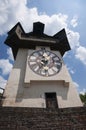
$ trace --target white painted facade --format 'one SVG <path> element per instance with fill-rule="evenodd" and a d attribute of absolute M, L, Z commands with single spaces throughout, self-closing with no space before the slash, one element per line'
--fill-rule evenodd
<path fill-rule="evenodd" d="M 29 68 L 27 58 L 34 50 L 23 49 L 19 49 L 14 65 L 9 77 L 6 87 L 4 95 L 5 99 L 3 102 L 3 106 L 23 107 L 33 107 L 46 108 L 45 93 L 48 92 L 56 92 L 58 105 L 59 108 L 74 107 L 78 106 L 82 106 L 82 103 L 80 99 L 76 89 L 69 74 L 65 65 L 63 61 L 62 62 L 62 68 L 60 72 L 54 76 L 48 77 L 44 77 L 36 74 Z M 55 51 L 53 52 L 57 54 L 61 57 L 60 53 L 57 51 L 56 53 Z M 49 49 L 48 47 L 47 49 Z"/>

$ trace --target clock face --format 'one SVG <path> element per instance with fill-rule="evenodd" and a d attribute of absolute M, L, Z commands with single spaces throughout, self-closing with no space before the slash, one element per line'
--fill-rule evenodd
<path fill-rule="evenodd" d="M 60 70 L 62 66 L 62 62 L 58 56 L 54 53 L 51 52 L 47 50 L 46 51 L 44 47 L 43 49 L 33 52 L 28 58 L 28 63 L 32 71 L 33 71 L 37 74 L 43 76 L 47 76 L 45 77 L 49 76 L 52 76 L 58 73 Z"/>

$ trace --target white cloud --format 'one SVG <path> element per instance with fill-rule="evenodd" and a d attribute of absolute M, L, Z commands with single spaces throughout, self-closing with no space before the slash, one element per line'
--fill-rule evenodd
<path fill-rule="evenodd" d="M 75 73 L 74 70 L 70 70 L 70 73 L 73 74 Z"/>
<path fill-rule="evenodd" d="M 86 65 L 86 48 L 82 46 L 80 46 L 76 49 L 76 53 L 75 57 L 81 61 L 82 63 Z"/>
<path fill-rule="evenodd" d="M 2 0 L 4 1 L 0 0 L 0 34 L 2 34 L 6 32 L 7 30 L 11 29 L 12 25 L 13 27 L 15 23 L 16 25 L 16 22 L 20 21 L 24 21 L 22 20 L 26 19 L 27 13 L 28 13 L 26 5 L 27 1 L 28 0 Z"/>
<path fill-rule="evenodd" d="M 9 48 L 7 49 L 8 59 L 0 59 L 0 73 L 3 75 L 8 75 L 9 74 L 11 70 L 13 65 L 11 64 L 9 60 L 13 61 L 13 57 L 11 48 Z"/>
<path fill-rule="evenodd" d="M 82 92 L 80 91 L 80 87 L 78 83 L 77 82 L 73 82 L 73 83 L 76 88 L 78 93 Z"/>
<path fill-rule="evenodd" d="M 12 52 L 11 48 L 9 48 L 7 49 L 8 59 L 13 61 L 13 59 L 14 61 Z"/>
<path fill-rule="evenodd" d="M 1 75 L 0 77 L 0 88 L 2 88 L 4 89 L 6 84 L 7 80 L 5 80 Z M 1 89 L 0 89 L 0 93 L 3 93 L 3 90 Z"/>
<path fill-rule="evenodd" d="M 70 23 L 73 27 L 76 27 L 78 24 L 77 19 L 78 21 L 78 17 L 76 16 L 74 16 Z"/>
<path fill-rule="evenodd" d="M 82 90 L 80 90 L 80 87 L 78 83 L 77 82 L 73 82 L 73 83 L 77 90 L 79 94 L 83 94 L 83 96 L 86 92 L 86 88 L 82 88 Z"/>
<path fill-rule="evenodd" d="M 74 86 L 78 89 L 79 88 L 79 84 L 75 82 L 73 82 Z"/>
<path fill-rule="evenodd" d="M 64 27 L 66 28 L 67 26 L 67 22 L 66 24 L 68 16 L 60 13 L 61 14 L 57 14 L 50 16 L 49 16 L 43 13 L 42 14 L 38 14 L 37 8 L 31 8 L 31 9 L 27 7 L 27 0 L 14 0 L 16 1 L 8 0 L 0 0 L 0 29 L 1 27 L 0 32 L 0 34 L 2 34 L 9 30 L 19 21 L 21 22 L 26 32 L 27 31 L 31 31 L 32 29 L 32 23 L 36 21 L 40 21 L 44 23 L 45 23 L 46 26 L 45 31 L 50 34 L 52 34 L 58 31 Z M 3 29 L 2 27 L 3 25 Z"/>
<path fill-rule="evenodd" d="M 43 21 L 44 24 L 45 22 L 45 33 L 50 34 L 48 35 L 52 35 L 56 33 L 62 29 L 65 28 L 67 28 L 67 24 L 68 16 L 60 13 L 59 14 L 53 15 L 49 17 L 50 16 L 45 15 L 45 17 L 44 16 L 43 14 L 40 18 L 42 18 L 39 20 Z M 45 18 L 46 17 L 46 20 Z"/>
<path fill-rule="evenodd" d="M 70 68 L 67 64 L 67 68 L 71 74 L 74 74 L 75 72 L 73 68 Z"/>
<path fill-rule="evenodd" d="M 10 63 L 8 59 L 1 59 L 0 62 L 0 66 L 1 72 L 4 76 L 5 75 L 9 74 L 12 68 L 12 64 Z"/>
<path fill-rule="evenodd" d="M 68 29 L 67 32 L 68 32 L 68 36 L 67 34 L 69 42 L 72 49 L 75 49 L 80 46 L 79 40 L 80 36 L 81 35 L 77 32 L 75 32 L 73 31 Z"/>
<path fill-rule="evenodd" d="M 84 95 L 86 92 L 86 88 L 84 88 L 81 90 L 80 91 L 80 87 L 78 83 L 77 82 L 73 82 L 74 86 L 75 86 L 79 93 Z"/>
<path fill-rule="evenodd" d="M 80 94 L 84 94 L 83 95 L 86 93 L 86 89 L 84 87 L 81 92 L 80 90 Z"/>

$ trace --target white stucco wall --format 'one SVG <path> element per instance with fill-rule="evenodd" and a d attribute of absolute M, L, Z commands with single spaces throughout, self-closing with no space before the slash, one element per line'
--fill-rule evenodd
<path fill-rule="evenodd" d="M 27 63 L 27 57 L 29 53 L 33 51 L 34 50 L 30 50 L 28 54 L 28 51 L 28 49 L 20 49 L 18 52 L 14 66 L 10 74 L 6 87 L 4 95 L 6 97 L 3 103 L 3 106 L 10 106 L 27 107 L 46 107 L 45 98 L 45 92 L 56 92 L 57 96 L 57 100 L 59 108 L 68 107 L 82 106 L 82 104 L 79 97 L 75 87 L 74 87 L 70 76 L 64 63 L 63 63 L 61 71 L 56 75 L 51 77 L 43 77 L 36 74 L 31 70 L 30 69 Z M 60 54 L 58 51 L 57 54 L 58 52 L 60 56 Z"/>

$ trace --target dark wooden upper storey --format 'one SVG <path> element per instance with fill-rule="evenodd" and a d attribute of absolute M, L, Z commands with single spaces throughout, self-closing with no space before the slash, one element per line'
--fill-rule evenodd
<path fill-rule="evenodd" d="M 22 48 L 35 49 L 36 46 L 49 46 L 51 49 L 52 50 L 58 51 L 59 50 L 62 56 L 63 56 L 66 51 L 70 50 L 70 46 L 66 35 L 65 29 L 63 29 L 59 32 L 52 36 L 47 35 L 43 33 L 44 31 L 44 24 L 39 22 L 35 22 L 37 23 L 33 23 L 33 31 L 29 33 L 25 33 L 25 32 L 20 23 L 18 23 L 8 32 L 8 36 L 5 42 L 5 44 L 6 44 L 11 47 L 13 52 L 14 57 L 15 59 L 19 48 Z"/>

